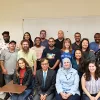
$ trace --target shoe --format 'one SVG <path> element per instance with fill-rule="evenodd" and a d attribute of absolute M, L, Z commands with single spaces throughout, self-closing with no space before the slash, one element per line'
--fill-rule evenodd
<path fill-rule="evenodd" d="M 8 99 L 10 96 L 10 94 L 8 93 L 6 93 L 6 97 L 5 95 L 4 100 L 8 100 Z"/>

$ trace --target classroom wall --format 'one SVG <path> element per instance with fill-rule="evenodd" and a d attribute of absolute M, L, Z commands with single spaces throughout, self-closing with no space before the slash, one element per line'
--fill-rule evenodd
<path fill-rule="evenodd" d="M 61 18 L 69 16 L 99 16 L 100 14 L 100 8 L 99 3 L 100 5 L 100 0 L 0 0 L 0 33 L 1 33 L 6 30 L 10 31 L 11 37 L 11 39 L 16 39 L 14 40 L 20 41 L 22 38 L 22 32 L 23 34 L 22 25 L 22 19 L 25 18 Z M 34 31 L 33 29 L 33 33 L 34 35 Z M 0 36 L 1 38 L 1 34 Z"/>

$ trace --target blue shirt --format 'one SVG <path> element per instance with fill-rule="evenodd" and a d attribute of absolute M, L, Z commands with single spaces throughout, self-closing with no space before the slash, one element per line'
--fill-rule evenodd
<path fill-rule="evenodd" d="M 95 42 L 91 42 L 90 45 L 90 50 L 93 50 L 95 52 L 100 49 L 99 46 L 100 45 Z"/>
<path fill-rule="evenodd" d="M 62 92 L 65 93 L 69 93 L 74 94 L 72 95 L 79 94 L 80 96 L 79 87 L 79 76 L 77 72 L 78 71 L 72 68 L 66 70 L 66 69 L 62 67 L 58 70 L 56 80 L 56 89 L 58 94 Z"/>
<path fill-rule="evenodd" d="M 72 50 L 72 53 L 68 52 L 62 52 L 61 55 L 61 64 L 64 58 L 69 58 L 72 62 L 72 59 L 74 55 L 74 50 Z"/>

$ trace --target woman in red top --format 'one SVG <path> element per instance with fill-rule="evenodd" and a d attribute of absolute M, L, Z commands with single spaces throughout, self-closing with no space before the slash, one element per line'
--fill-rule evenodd
<path fill-rule="evenodd" d="M 30 66 L 29 68 L 29 65 L 25 59 L 24 58 L 20 58 L 18 61 L 18 69 L 15 71 L 13 80 L 14 82 L 14 84 L 24 85 L 28 87 L 27 88 L 23 93 L 19 94 L 13 94 L 11 98 L 11 100 L 26 100 L 30 93 L 31 93 L 32 89 L 30 87 L 32 79 L 32 70 Z"/>

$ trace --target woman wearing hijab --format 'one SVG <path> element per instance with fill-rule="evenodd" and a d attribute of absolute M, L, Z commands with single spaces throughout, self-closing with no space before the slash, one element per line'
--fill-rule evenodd
<path fill-rule="evenodd" d="M 56 100 L 80 100 L 79 84 L 79 78 L 77 70 L 73 69 L 72 66 L 71 62 L 69 58 L 64 58 L 63 61 L 63 67 L 61 67 L 58 71 L 56 79 L 56 89 L 57 91 Z"/>

